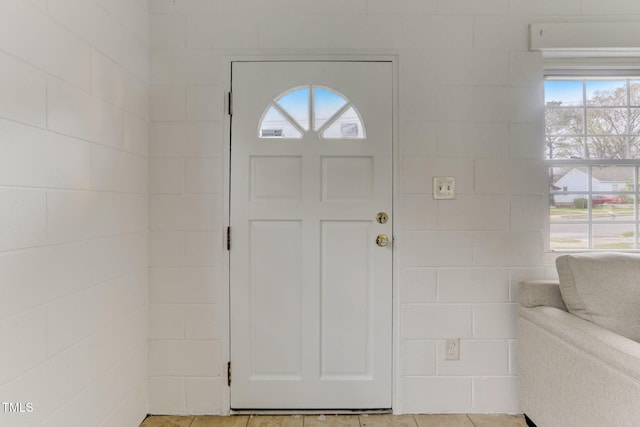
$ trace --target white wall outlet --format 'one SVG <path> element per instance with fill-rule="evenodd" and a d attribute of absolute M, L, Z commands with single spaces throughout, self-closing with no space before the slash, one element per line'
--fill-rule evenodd
<path fill-rule="evenodd" d="M 433 177 L 433 199 L 455 199 L 456 195 L 455 188 L 455 178 L 451 177 Z"/>
<path fill-rule="evenodd" d="M 445 340 L 445 360 L 460 360 L 460 338 L 450 338 Z"/>

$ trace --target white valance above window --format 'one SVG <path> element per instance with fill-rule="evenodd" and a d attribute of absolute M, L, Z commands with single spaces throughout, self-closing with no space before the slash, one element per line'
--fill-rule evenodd
<path fill-rule="evenodd" d="M 640 25 L 636 23 L 543 23 L 543 24 L 530 24 L 530 50 L 542 51 L 544 57 L 640 57 Z"/>

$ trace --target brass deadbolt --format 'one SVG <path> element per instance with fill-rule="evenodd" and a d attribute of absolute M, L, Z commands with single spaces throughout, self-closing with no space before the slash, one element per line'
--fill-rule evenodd
<path fill-rule="evenodd" d="M 379 224 L 383 224 L 387 223 L 389 218 L 387 213 L 383 212 L 379 212 L 376 216 L 376 219 Z"/>

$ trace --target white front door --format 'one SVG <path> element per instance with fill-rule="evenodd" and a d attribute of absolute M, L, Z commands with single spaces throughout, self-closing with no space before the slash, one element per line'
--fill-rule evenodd
<path fill-rule="evenodd" d="M 232 409 L 367 409 L 391 407 L 392 373 L 392 91 L 393 68 L 391 62 L 233 62 L 232 67 L 232 88 L 230 225 L 231 229 L 230 261 Z"/>

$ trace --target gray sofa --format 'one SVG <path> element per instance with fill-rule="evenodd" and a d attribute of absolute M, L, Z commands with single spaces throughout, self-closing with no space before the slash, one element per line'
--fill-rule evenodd
<path fill-rule="evenodd" d="M 560 256 L 556 262 L 560 281 L 528 281 L 519 284 L 518 326 L 519 330 L 518 350 L 521 404 L 529 426 L 548 427 L 607 427 L 640 426 L 640 320 L 640 255 L 617 253 L 587 253 Z"/>

